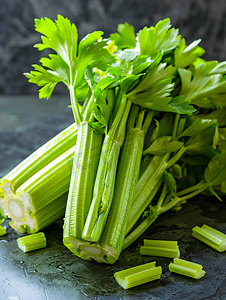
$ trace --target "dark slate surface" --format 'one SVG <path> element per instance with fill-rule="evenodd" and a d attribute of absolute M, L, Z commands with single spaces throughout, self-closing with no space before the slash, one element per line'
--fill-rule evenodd
<path fill-rule="evenodd" d="M 160 216 L 152 226 L 132 245 L 123 252 L 117 262 L 112 265 L 105 265 L 92 262 L 88 262 L 78 258 L 62 245 L 62 219 L 45 229 L 48 244 L 47 248 L 26 254 L 17 247 L 16 240 L 20 235 L 8 226 L 9 220 L 4 221 L 7 227 L 7 235 L 0 237 L 0 300 L 87 300 L 149 300 L 173 300 L 177 299 L 192 300 L 226 300 L 226 253 L 219 253 L 191 237 L 192 228 L 196 225 L 200 226 L 206 224 L 215 228 L 226 234 L 226 204 L 214 198 L 196 197 L 191 201 L 178 213 L 171 212 Z M 36 149 L 49 139 L 69 125 L 73 120 L 71 112 L 67 106 L 69 102 L 67 97 L 54 97 L 47 101 L 39 101 L 36 96 L 28 97 L 13 97 L 1 96 L 0 101 L 0 177 L 4 175 Z M 172 273 L 168 270 L 168 266 L 172 259 L 144 256 L 139 256 L 139 249 L 144 238 L 154 239 L 177 240 L 181 251 L 181 258 L 202 264 L 206 274 L 204 278 L 196 280 Z M 162 266 L 163 272 L 161 279 L 129 290 L 123 290 L 115 281 L 113 275 L 117 271 L 155 260 L 157 266 Z"/>
<path fill-rule="evenodd" d="M 178 0 L 72 0 L 41 0 L 37 1 L 33 0 L 0 0 L 0 94 L 37 94 L 37 89 L 34 85 L 28 84 L 26 78 L 21 74 L 31 70 L 31 65 L 38 62 L 40 55 L 37 50 L 33 48 L 34 44 L 40 41 L 40 35 L 34 31 L 34 18 L 49 17 L 55 20 L 58 13 L 68 18 L 75 23 L 78 29 L 80 38 L 84 37 L 88 33 L 95 30 L 103 30 L 106 36 L 115 31 L 118 23 L 123 23 L 126 21 L 133 25 L 137 31 L 145 26 L 151 26 L 161 19 L 170 17 L 172 22 L 173 27 L 180 28 L 180 32 L 186 39 L 188 43 L 200 38 L 202 39 L 201 46 L 206 49 L 206 53 L 205 58 L 209 60 L 226 60 L 226 0 L 188 0 L 184 1 Z M 58 86 L 55 93 L 66 93 L 65 87 Z"/>

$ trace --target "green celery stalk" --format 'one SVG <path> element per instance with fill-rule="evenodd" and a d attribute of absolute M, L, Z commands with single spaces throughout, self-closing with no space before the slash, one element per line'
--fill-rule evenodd
<path fill-rule="evenodd" d="M 63 244 L 76 254 L 77 251 L 77 245 L 81 238 L 84 225 L 87 216 L 91 201 L 94 182 L 98 164 L 102 142 L 102 135 L 95 132 L 87 122 L 81 122 L 78 128 L 78 137 L 76 147 L 76 152 L 73 164 L 73 171 L 71 177 L 70 186 L 64 222 Z"/>
<path fill-rule="evenodd" d="M 226 235 L 219 231 L 208 226 L 204 224 L 202 227 L 196 226 L 192 229 L 192 236 L 199 240 L 208 245 L 214 249 L 220 252 L 222 252 L 226 251 Z"/>
<path fill-rule="evenodd" d="M 177 244 L 177 241 L 173 241 L 155 240 L 144 240 L 143 242 L 144 244 L 145 245 L 140 247 L 140 254 L 143 255 L 147 255 L 164 257 L 173 258 L 178 258 L 180 257 L 180 253 L 179 248 Z"/>
<path fill-rule="evenodd" d="M 119 162 L 118 170 L 117 174 L 115 191 L 110 212 L 100 242 L 101 247 L 105 250 L 106 254 L 105 257 L 107 263 L 114 263 L 117 259 L 121 251 L 129 215 L 131 204 L 134 194 L 139 175 L 139 170 L 142 154 L 145 134 L 147 129 L 146 124 L 151 122 L 153 116 L 153 112 L 149 112 L 143 125 L 143 121 L 145 116 L 144 110 L 135 106 L 130 115 L 128 122 L 128 126 L 125 143 Z"/>
<path fill-rule="evenodd" d="M 39 232 L 31 235 L 21 237 L 17 239 L 17 244 L 20 249 L 24 252 L 28 252 L 44 248 L 47 246 L 47 243 L 45 235 L 43 232 Z"/>
<path fill-rule="evenodd" d="M 35 151 L 24 160 L 5 176 L 1 179 L 0 186 L 4 189 L 1 184 L 8 182 L 10 185 L 10 189 L 14 192 L 26 181 L 32 176 L 49 163 L 67 150 L 72 147 L 76 144 L 77 128 L 76 124 L 74 123 L 68 127 Z"/>
<path fill-rule="evenodd" d="M 172 273 L 173 272 L 186 276 L 191 277 L 195 279 L 199 279 L 203 277 L 205 275 L 205 271 L 203 269 L 202 265 L 184 260 L 178 258 L 174 258 L 174 262 L 169 264 L 169 269 Z"/>
<path fill-rule="evenodd" d="M 0 180 L 0 210 L 3 216 L 9 216 L 6 207 L 6 198 L 8 194 L 16 193 L 16 191 L 19 187 L 36 173 L 62 154 L 72 147 L 76 144 L 77 132 L 77 127 L 74 123 L 54 137 L 49 141 L 39 148 L 24 160 L 11 171 Z"/>
<path fill-rule="evenodd" d="M 169 154 L 165 154 L 164 156 L 159 156 L 155 155 L 150 162 L 148 166 L 143 174 L 140 178 L 137 184 L 135 193 L 131 208 L 126 233 L 130 232 L 133 227 L 148 205 L 149 205 L 159 189 L 163 181 L 164 177 L 164 171 L 166 171 Z"/>
<path fill-rule="evenodd" d="M 162 270 L 161 266 L 157 267 L 155 265 L 156 262 L 150 262 L 152 263 L 148 263 L 134 267 L 130 268 L 114 273 L 114 277 L 118 284 L 124 288 L 124 289 L 128 289 L 148 282 L 159 279 L 161 278 Z"/>
<path fill-rule="evenodd" d="M 11 192 L 6 197 L 6 208 L 8 212 L 9 218 L 11 218 L 11 226 L 18 231 L 23 233 L 25 232 L 34 233 L 45 227 L 63 216 L 65 211 L 67 195 L 71 176 L 73 159 L 75 148 L 75 146 L 69 149 L 44 167 L 22 184 L 16 192 L 16 194 Z"/>
<path fill-rule="evenodd" d="M 87 241 L 96 242 L 99 240 L 104 228 L 111 206 L 112 201 L 114 194 L 115 180 L 120 150 L 124 141 L 125 136 L 125 132 L 127 121 L 128 115 L 130 111 L 131 103 L 132 102 L 128 101 L 125 107 L 125 109 L 122 116 L 120 109 L 118 116 L 114 119 L 114 123 L 105 139 L 104 144 L 101 155 L 96 179 L 93 192 L 93 198 L 86 221 L 83 231 L 82 238 Z M 120 106 L 123 107 L 124 103 Z M 122 120 L 119 122 L 120 118 Z"/>

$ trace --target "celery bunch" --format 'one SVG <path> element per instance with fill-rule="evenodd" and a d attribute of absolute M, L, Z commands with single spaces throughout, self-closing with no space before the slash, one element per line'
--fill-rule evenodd
<path fill-rule="evenodd" d="M 39 97 L 49 99 L 57 82 L 63 82 L 69 90 L 72 110 L 76 126 L 76 140 L 69 150 L 65 149 L 61 154 L 56 150 L 58 156 L 53 158 L 49 166 L 46 161 L 23 181 L 17 185 L 15 200 L 11 206 L 7 196 L 2 197 L 3 215 L 17 207 L 18 214 L 11 213 L 15 228 L 21 227 L 20 217 L 25 206 L 30 217 L 26 224 L 27 229 L 35 218 L 31 219 L 36 213 L 41 212 L 32 228 L 40 229 L 39 220 L 50 211 L 42 205 L 52 199 L 52 205 L 66 205 L 64 223 L 63 244 L 76 255 L 84 259 L 107 263 L 114 263 L 122 251 L 141 235 L 159 215 L 171 209 L 179 210 L 188 199 L 200 193 L 209 193 L 219 198 L 226 193 L 226 178 L 225 123 L 219 111 L 224 112 L 226 87 L 226 62 L 206 61 L 201 58 L 205 51 L 199 44 L 200 40 L 194 42 L 187 46 L 178 29 L 172 28 L 168 17 L 149 28 L 145 27 L 136 34 L 133 27 L 127 23 L 119 25 L 117 33 L 111 34 L 108 39 L 102 37 L 103 33 L 99 31 L 89 34 L 78 43 L 77 28 L 67 19 L 59 15 L 55 22 L 47 18 L 35 19 L 36 30 L 42 34 L 42 43 L 35 45 L 40 51 L 49 48 L 56 52 L 40 60 L 40 65 L 34 65 L 34 70 L 25 74 L 31 82 L 40 86 Z M 8 175 L 2 182 L 3 194 L 15 194 L 13 187 L 14 176 Z M 67 170 L 63 167 L 66 156 L 70 161 L 70 166 Z M 48 189 L 42 181 L 45 176 L 53 178 L 48 180 Z M 67 200 L 55 199 L 58 194 L 67 196 Z M 60 172 L 56 172 L 58 164 Z"/>

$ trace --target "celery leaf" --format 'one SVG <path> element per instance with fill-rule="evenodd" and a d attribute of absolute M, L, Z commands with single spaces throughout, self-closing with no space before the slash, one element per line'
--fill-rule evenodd
<path fill-rule="evenodd" d="M 175 62 L 174 63 L 177 68 L 185 68 L 193 64 L 193 62 L 195 62 L 198 57 L 202 56 L 205 52 L 205 50 L 201 47 L 198 46 L 198 45 L 201 41 L 201 39 L 193 41 L 189 46 L 186 46 L 185 41 L 185 39 L 181 39 L 177 47 L 174 52 L 174 58 Z"/>
<path fill-rule="evenodd" d="M 151 28 L 144 27 L 138 34 L 139 43 L 140 47 L 140 51 L 141 55 L 150 55 L 157 54 L 159 51 L 164 53 L 164 54 L 176 48 L 179 42 L 178 29 L 174 28 L 170 29 L 171 26 L 169 17 L 165 19 L 160 21 L 154 26 L 149 27 Z"/>
<path fill-rule="evenodd" d="M 202 62 L 203 61 L 199 64 L 198 64 L 194 72 L 194 73 L 190 70 L 179 68 L 178 71 L 181 78 L 182 86 L 180 93 L 182 95 L 184 95 L 185 99 L 191 101 L 191 104 L 206 108 L 210 108 L 210 99 L 215 103 L 215 107 L 221 106 L 221 102 L 218 103 L 218 96 L 226 93 L 226 74 L 226 62 L 219 63 L 215 61 Z"/>
<path fill-rule="evenodd" d="M 115 42 L 115 45 L 120 49 L 131 48 L 135 48 L 136 44 L 136 38 L 134 28 L 132 25 L 128 25 L 130 24 L 126 22 L 123 24 L 118 24 L 117 30 L 118 32 L 110 35 L 109 39 Z"/>

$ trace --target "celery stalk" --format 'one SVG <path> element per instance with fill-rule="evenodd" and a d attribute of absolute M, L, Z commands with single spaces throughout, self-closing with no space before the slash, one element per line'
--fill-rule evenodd
<path fill-rule="evenodd" d="M 45 235 L 43 232 L 39 232 L 37 233 L 19 238 L 17 240 L 18 247 L 24 252 L 27 252 L 36 250 L 40 249 L 45 248 L 47 244 Z"/>
<path fill-rule="evenodd" d="M 74 153 L 75 151 L 75 145 L 62 154 L 44 167 L 22 184 L 15 194 L 11 192 L 5 197 L 6 206 L 9 216 L 12 220 L 10 225 L 15 229 L 23 233 L 25 232 L 34 233 L 45 227 L 64 215 L 66 204 L 67 194 L 69 187 Z"/>
<path fill-rule="evenodd" d="M 106 222 L 111 206 L 112 200 L 114 195 L 114 191 L 116 174 L 117 169 L 120 150 L 124 141 L 127 118 L 130 111 L 131 103 L 132 102 L 128 101 L 118 126 L 115 133 L 111 129 L 108 136 L 107 134 L 107 141 L 111 141 L 110 146 L 102 149 L 102 153 L 98 170 L 97 177 L 94 187 L 93 199 L 91 204 L 84 228 L 82 236 L 83 239 L 89 241 L 97 241 L 99 240 Z M 117 118 L 114 119 L 118 122 Z M 112 128 L 115 126 L 114 124 Z"/>
<path fill-rule="evenodd" d="M 173 272 L 186 276 L 191 277 L 195 279 L 199 279 L 205 275 L 205 271 L 202 269 L 202 265 L 184 260 L 178 258 L 174 258 L 174 262 L 169 264 L 169 269 L 172 273 Z"/>
<path fill-rule="evenodd" d="M 29 156 L 18 165 L 11 171 L 0 180 L 0 211 L 3 216 L 10 217 L 6 207 L 7 206 L 6 199 L 7 195 L 14 193 L 15 194 L 18 188 L 30 178 L 47 165 L 66 151 L 72 147 L 76 144 L 77 132 L 77 126 L 74 124 L 72 124 L 38 149 Z"/>
<path fill-rule="evenodd" d="M 131 209 L 127 226 L 127 234 L 131 230 L 143 212 L 150 203 L 156 194 L 163 181 L 164 170 L 165 171 L 167 167 L 167 162 L 170 154 L 167 154 L 163 156 L 154 156 L 143 174 L 139 180 L 137 185 L 136 190 L 132 204 Z"/>
<path fill-rule="evenodd" d="M 192 230 L 192 236 L 203 242 L 211 247 L 216 250 L 220 252 L 222 252 L 226 251 L 226 235 L 219 231 L 208 226 L 204 224 L 202 227 L 195 226 Z"/>
<path fill-rule="evenodd" d="M 147 129 L 142 127 L 144 116 L 144 110 L 138 111 L 137 122 L 138 123 L 132 124 L 131 120 L 136 121 L 133 112 L 137 114 L 136 109 L 133 109 L 130 115 L 128 123 L 128 129 L 124 147 L 120 158 L 116 180 L 116 187 L 111 209 L 107 221 L 105 228 L 100 241 L 100 244 L 106 252 L 106 263 L 114 263 L 117 259 L 121 251 L 124 238 L 131 205 L 139 175 L 139 170 L 142 154 L 145 131 Z M 151 121 L 153 115 L 152 114 L 147 117 Z"/>
<path fill-rule="evenodd" d="M 9 182 L 11 190 L 15 192 L 18 188 L 20 186 L 32 176 L 49 163 L 70 148 L 76 144 L 77 127 L 74 123 L 68 127 L 50 140 L 34 152 L 24 160 L 17 166 L 5 176 L 1 179 L 1 183 L 4 182 Z"/>
<path fill-rule="evenodd" d="M 77 248 L 81 239 L 81 237 L 84 225 L 88 212 L 90 206 L 93 188 L 102 142 L 102 135 L 95 132 L 86 121 L 79 124 L 78 131 L 78 136 L 73 165 L 73 171 L 71 177 L 69 192 L 65 216 L 64 225 L 63 244 L 73 252 L 77 254 Z"/>
<path fill-rule="evenodd" d="M 159 266 L 160 267 L 155 267 L 155 262 L 145 264 L 141 265 L 127 269 L 114 273 L 115 281 L 116 279 L 117 283 L 125 289 L 127 289 L 149 282 L 161 278 L 162 270 L 163 269 Z"/>

